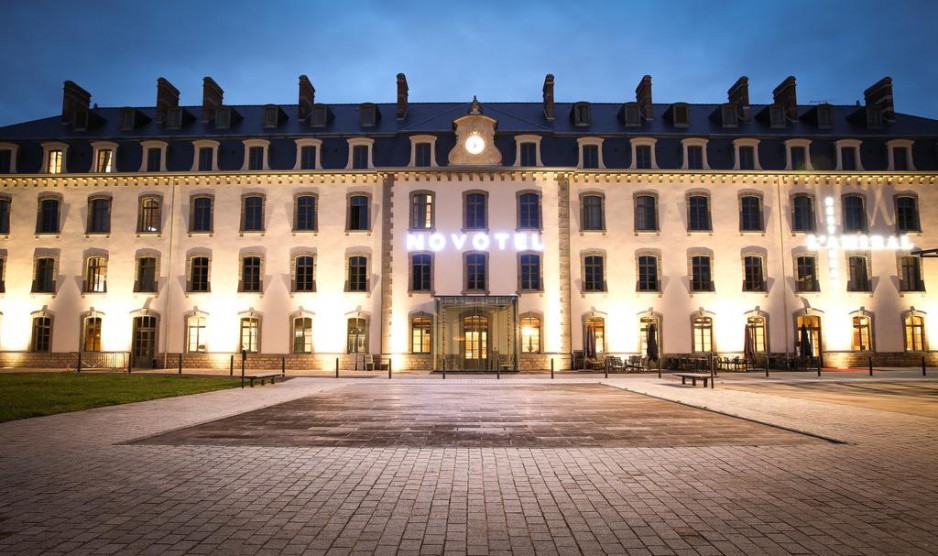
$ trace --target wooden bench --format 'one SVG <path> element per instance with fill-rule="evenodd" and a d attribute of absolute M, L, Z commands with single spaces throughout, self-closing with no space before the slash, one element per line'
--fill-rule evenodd
<path fill-rule="evenodd" d="M 253 387 L 255 380 L 259 380 L 261 385 L 264 385 L 266 380 L 270 379 L 271 384 L 275 383 L 276 378 L 284 376 L 280 373 L 270 373 L 266 374 L 259 374 L 245 375 L 244 378 L 250 380 L 250 387 Z"/>
<path fill-rule="evenodd" d="M 710 374 L 702 373 L 674 373 L 675 376 L 681 377 L 682 381 L 682 384 L 686 384 L 687 379 L 692 379 L 692 386 L 696 386 L 696 383 L 698 379 L 703 381 L 703 386 L 707 388 L 708 382 L 712 378 Z"/>

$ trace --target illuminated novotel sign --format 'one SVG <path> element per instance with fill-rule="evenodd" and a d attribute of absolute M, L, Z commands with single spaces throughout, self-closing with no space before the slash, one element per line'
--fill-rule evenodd
<path fill-rule="evenodd" d="M 511 233 L 499 232 L 491 234 L 482 232 L 470 233 L 455 233 L 445 234 L 436 232 L 428 234 L 424 233 L 408 233 L 406 239 L 406 247 L 408 251 L 422 251 L 428 249 L 435 252 L 450 247 L 460 251 L 467 249 L 482 251 L 487 251 L 491 249 L 525 251 L 544 251 L 543 239 L 539 233 Z"/>

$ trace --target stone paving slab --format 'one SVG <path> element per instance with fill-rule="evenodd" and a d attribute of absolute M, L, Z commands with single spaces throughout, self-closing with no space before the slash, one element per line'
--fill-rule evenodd
<path fill-rule="evenodd" d="M 938 431 L 933 418 L 720 387 L 710 389 L 683 387 L 667 379 L 644 376 L 609 378 L 611 386 L 807 432 L 845 439 L 849 444 L 814 443 L 793 445 L 602 448 L 512 448 L 312 447 L 308 448 L 130 445 L 125 442 L 323 393 L 360 381 L 299 379 L 261 388 L 216 392 L 0 424 L 0 554 L 599 554 L 938 554 Z M 504 379 L 496 386 L 506 389 L 543 382 Z M 496 385 L 494 380 L 482 378 L 465 384 Z"/>

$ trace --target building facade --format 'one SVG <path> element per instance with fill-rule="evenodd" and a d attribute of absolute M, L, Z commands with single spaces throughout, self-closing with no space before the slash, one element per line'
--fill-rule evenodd
<path fill-rule="evenodd" d="M 938 138 L 938 121 L 895 113 L 889 77 L 867 89 L 863 106 L 798 105 L 794 77 L 775 88 L 771 105 L 751 105 L 746 77 L 734 83 L 722 104 L 652 103 L 651 77 L 640 80 L 634 101 L 620 103 L 554 102 L 554 76 L 545 78 L 542 103 L 409 103 L 407 79 L 400 74 L 395 103 L 318 104 L 311 81 L 301 75 L 297 105 L 228 106 L 217 83 L 205 77 L 202 106 L 180 106 L 178 90 L 161 77 L 155 107 L 98 108 L 77 84 L 65 82 L 62 115 L 0 128 L 0 363 L 7 366 L 67 366 L 82 354 L 130 353 L 135 366 L 225 367 L 244 348 L 255 366 L 279 367 L 284 356 L 290 369 L 353 368 L 379 356 L 392 359 L 394 369 L 568 369 L 584 358 L 646 355 L 650 335 L 661 356 L 794 354 L 802 343 L 829 366 L 859 365 L 874 354 L 880 364 L 916 364 L 924 357 L 938 362 L 938 302 L 925 289 L 938 283 L 938 268 L 913 251 L 938 246 Z"/>

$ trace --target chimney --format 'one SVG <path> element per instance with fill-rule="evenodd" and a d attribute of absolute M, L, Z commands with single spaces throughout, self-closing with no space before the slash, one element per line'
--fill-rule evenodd
<path fill-rule="evenodd" d="M 546 74 L 542 90 L 543 94 L 543 108 L 545 117 L 547 121 L 553 121 L 555 118 L 554 93 L 554 76 L 551 74 Z"/>
<path fill-rule="evenodd" d="M 408 108 L 408 94 L 409 90 L 406 77 L 403 73 L 398 73 L 396 77 L 397 89 L 397 105 L 396 116 L 398 120 L 404 120 L 406 116 Z"/>
<path fill-rule="evenodd" d="M 210 77 L 206 76 L 203 80 L 202 122 L 209 122 L 214 121 L 216 110 L 223 105 L 223 89 Z"/>
<path fill-rule="evenodd" d="M 779 85 L 774 89 L 773 93 L 774 103 L 783 107 L 787 118 L 793 121 L 798 119 L 797 106 L 795 77 L 789 76 Z"/>
<path fill-rule="evenodd" d="M 643 119 L 648 120 L 654 119 L 653 118 L 652 85 L 651 80 L 651 76 L 645 75 L 640 82 L 636 89 L 636 99 Z"/>
<path fill-rule="evenodd" d="M 878 108 L 881 116 L 884 121 L 894 121 L 895 117 L 891 77 L 885 77 L 864 91 L 865 103 L 868 108 Z"/>
<path fill-rule="evenodd" d="M 298 118 L 301 120 L 306 120 L 311 113 L 314 102 L 315 94 L 315 90 L 307 75 L 299 75 L 299 82 Z"/>
<path fill-rule="evenodd" d="M 738 114 L 741 120 L 746 121 L 750 120 L 751 111 L 748 87 L 748 77 L 742 75 L 728 91 L 728 102 L 735 105 Z"/>
<path fill-rule="evenodd" d="M 165 121 L 167 112 L 171 109 L 179 107 L 179 91 L 169 81 L 162 77 L 158 78 L 158 86 L 156 108 L 156 115 L 155 122 L 162 123 Z"/>
<path fill-rule="evenodd" d="M 66 124 L 72 124 L 76 122 L 76 114 L 83 112 L 87 114 L 90 107 L 91 94 L 72 81 L 65 81 L 63 89 L 63 100 L 61 121 Z"/>

